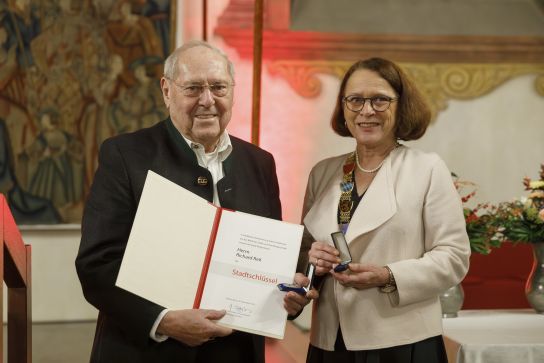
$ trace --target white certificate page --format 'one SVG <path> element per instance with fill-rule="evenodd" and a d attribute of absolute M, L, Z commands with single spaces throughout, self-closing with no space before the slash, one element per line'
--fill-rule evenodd
<path fill-rule="evenodd" d="M 238 212 L 223 210 L 200 306 L 204 309 L 223 309 L 228 312 L 218 323 L 234 329 L 271 337 L 283 339 L 287 314 L 283 306 L 284 293 L 278 290 L 277 284 L 281 282 L 292 283 L 295 273 L 303 230 L 303 226 Z"/>
<path fill-rule="evenodd" d="M 217 208 L 198 196 L 161 176 L 149 170 L 116 284 L 120 287 L 165 307 L 172 309 L 189 309 L 193 308 Z"/>

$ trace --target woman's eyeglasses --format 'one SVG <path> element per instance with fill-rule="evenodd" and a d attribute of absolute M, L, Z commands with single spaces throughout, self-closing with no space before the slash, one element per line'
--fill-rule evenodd
<path fill-rule="evenodd" d="M 392 98 L 385 96 L 376 96 L 367 98 L 354 95 L 349 95 L 351 96 L 343 97 L 343 101 L 349 110 L 355 112 L 359 112 L 363 109 L 366 102 L 368 99 L 373 110 L 377 112 L 382 112 L 387 110 L 392 102 L 398 101 L 398 98 Z"/>

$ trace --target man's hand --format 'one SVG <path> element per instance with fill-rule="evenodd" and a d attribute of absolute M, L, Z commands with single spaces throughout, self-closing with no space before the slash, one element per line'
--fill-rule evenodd
<path fill-rule="evenodd" d="M 316 289 L 311 289 L 306 295 L 302 295 L 295 292 L 291 291 L 285 294 L 284 299 L 284 307 L 290 316 L 294 316 L 300 312 L 312 299 L 317 299 L 319 295 Z M 300 273 L 297 273 L 295 276 L 294 282 L 300 286 L 306 286 L 311 282 L 307 277 Z"/>
<path fill-rule="evenodd" d="M 232 329 L 217 325 L 214 321 L 220 319 L 225 315 L 226 311 L 195 309 L 189 309 L 187 310 L 182 310 L 168 311 L 159 324 L 157 328 L 157 333 L 168 336 L 181 342 L 189 346 L 197 346 L 202 344 L 217 337 L 227 336 L 232 333 Z"/>

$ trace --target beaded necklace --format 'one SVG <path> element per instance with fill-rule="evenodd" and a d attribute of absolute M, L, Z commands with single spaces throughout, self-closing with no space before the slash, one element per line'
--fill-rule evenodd
<path fill-rule="evenodd" d="M 385 157 L 376 168 L 368 170 L 361 167 L 359 163 L 357 151 L 355 149 L 347 158 L 343 166 L 343 178 L 340 184 L 341 194 L 338 206 L 338 213 L 339 227 L 345 234 L 351 219 L 354 202 L 352 198 L 352 193 L 355 184 L 354 179 L 354 170 L 356 165 L 362 171 L 366 173 L 375 173 L 382 167 L 386 158 Z M 401 145 L 397 142 L 392 150 L 388 154 L 393 150 Z"/>
<path fill-rule="evenodd" d="M 355 166 L 355 151 L 349 155 L 345 162 L 343 166 L 343 173 L 344 173 L 342 182 L 340 184 L 341 194 L 338 206 L 339 214 L 339 223 L 342 229 L 346 229 L 351 219 L 351 213 L 353 206 L 352 196 L 352 192 L 354 187 L 354 179 L 353 181 L 354 173 L 353 173 Z"/>

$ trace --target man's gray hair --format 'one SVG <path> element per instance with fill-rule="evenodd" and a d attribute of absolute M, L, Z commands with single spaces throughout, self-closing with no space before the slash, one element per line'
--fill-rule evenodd
<path fill-rule="evenodd" d="M 224 58 L 227 64 L 228 71 L 233 81 L 235 73 L 233 64 L 224 52 L 218 48 L 213 46 L 207 42 L 198 40 L 193 40 L 184 44 L 176 49 L 169 55 L 165 61 L 164 66 L 164 77 L 175 81 L 178 75 L 179 67 L 177 67 L 178 58 L 186 51 L 192 48 L 201 46 L 212 50 L 216 52 Z"/>

